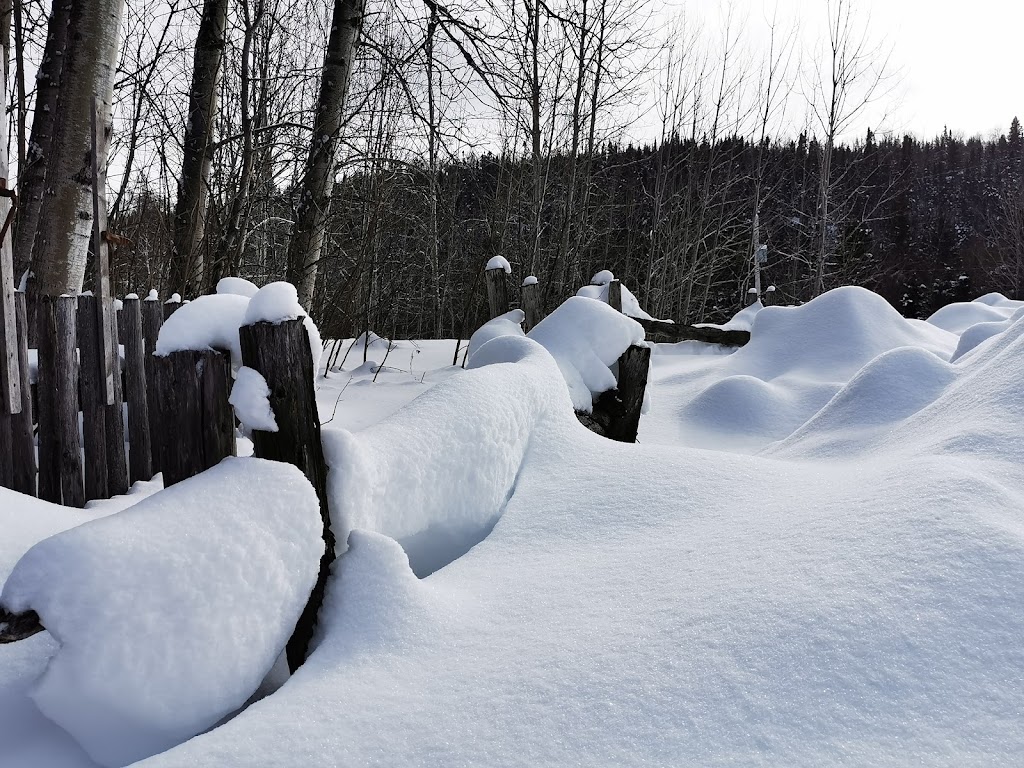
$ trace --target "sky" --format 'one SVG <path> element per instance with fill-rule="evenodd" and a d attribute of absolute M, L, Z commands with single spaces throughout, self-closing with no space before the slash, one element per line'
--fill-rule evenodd
<path fill-rule="evenodd" d="M 855 132 L 860 136 L 867 127 L 931 138 L 947 127 L 956 134 L 988 136 L 1007 132 L 1013 116 L 1024 118 L 1024 2 L 1020 0 L 852 0 L 855 16 L 866 22 L 872 39 L 892 48 L 892 68 L 898 75 L 886 99 L 867 111 Z M 807 51 L 826 34 L 828 0 L 732 0 L 737 18 L 746 20 L 746 33 L 756 40 L 766 27 L 765 21 L 777 6 L 779 20 L 798 19 L 803 50 Z M 695 12 L 713 24 L 729 0 L 668 0 L 668 11 Z"/>

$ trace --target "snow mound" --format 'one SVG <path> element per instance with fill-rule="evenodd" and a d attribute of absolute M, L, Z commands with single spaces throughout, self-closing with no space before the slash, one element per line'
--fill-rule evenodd
<path fill-rule="evenodd" d="M 973 325 L 962 332 L 957 346 L 950 362 L 955 362 L 989 339 L 1005 331 L 1024 316 L 1024 308 L 1016 310 L 1009 318 L 1001 321 L 984 322 Z"/>
<path fill-rule="evenodd" d="M 322 434 L 329 469 L 328 482 L 334 531 L 338 542 L 345 542 L 354 528 L 381 532 L 401 542 L 417 575 L 429 574 L 465 552 L 490 532 L 510 495 L 533 432 L 539 423 L 574 424 L 586 432 L 575 420 L 560 370 L 540 345 L 527 338 L 502 335 L 482 346 L 470 362 L 469 370 L 434 386 L 385 421 L 355 433 L 325 428 Z"/>
<path fill-rule="evenodd" d="M 613 273 L 609 270 L 601 270 L 594 275 L 591 279 L 590 284 L 600 286 L 607 285 L 615 279 Z"/>
<path fill-rule="evenodd" d="M 881 296 L 860 287 L 846 286 L 825 293 L 804 305 L 796 307 L 778 306 L 764 308 L 755 315 L 751 330 L 751 341 L 729 358 L 731 367 L 738 372 L 745 372 L 767 381 L 785 374 L 799 373 L 809 379 L 844 383 L 865 364 L 882 353 L 901 346 L 920 347 L 948 360 L 956 344 L 955 336 L 939 329 L 930 330 L 909 323 Z"/>
<path fill-rule="evenodd" d="M 756 316 L 764 307 L 761 301 L 759 300 L 752 303 L 738 312 L 727 322 L 719 326 L 724 330 L 739 330 L 750 331 Z"/>
<path fill-rule="evenodd" d="M 1015 310 L 1021 307 L 1024 303 L 1020 301 L 1010 299 L 1001 293 L 993 292 L 984 295 L 974 300 L 974 303 L 979 303 L 994 307 L 1006 307 Z"/>
<path fill-rule="evenodd" d="M 207 729 L 240 707 L 260 684 L 283 649 L 315 581 L 323 548 L 318 500 L 302 473 L 291 465 L 254 459 L 228 459 L 213 469 L 148 498 L 125 511 L 80 525 L 39 542 L 22 557 L 6 582 L 0 600 L 9 611 L 35 610 L 60 647 L 31 693 L 40 710 L 69 733 L 101 765 L 121 766 L 167 749 Z"/>
<path fill-rule="evenodd" d="M 491 258 L 487 263 L 485 267 L 485 271 L 501 269 L 507 274 L 511 274 L 511 266 L 505 258 L 499 255 Z"/>
<path fill-rule="evenodd" d="M 522 324 L 525 319 L 525 313 L 520 309 L 514 309 L 487 322 L 474 332 L 469 341 L 467 360 L 471 360 L 475 352 L 487 342 L 496 337 L 509 335 L 518 336 L 523 336 Z"/>
<path fill-rule="evenodd" d="M 608 304 L 608 284 L 612 281 L 611 272 L 605 271 L 594 276 L 594 280 L 602 279 L 607 275 L 609 280 L 600 284 L 593 284 L 581 287 L 577 292 L 576 296 L 596 300 Z M 637 299 L 624 284 L 620 284 L 622 309 L 622 314 L 635 318 L 650 320 L 655 319 L 642 309 Z"/>
<path fill-rule="evenodd" d="M 530 275 L 525 277 L 522 283 L 522 287 L 525 287 L 538 284 L 538 279 L 535 275 Z"/>
<path fill-rule="evenodd" d="M 630 346 L 644 343 L 645 334 L 642 326 L 623 313 L 619 313 L 606 304 L 579 297 L 571 297 L 529 331 L 528 337 L 542 345 L 554 358 L 566 382 L 575 410 L 592 412 L 593 396 L 615 388 L 617 383 L 611 367 Z"/>
<path fill-rule="evenodd" d="M 299 303 L 295 286 L 286 282 L 281 281 L 270 283 L 259 289 L 251 298 L 246 310 L 243 325 L 250 325 L 260 322 L 280 323 L 288 320 L 301 319 L 308 334 L 314 373 L 319 370 L 319 364 L 323 349 L 323 343 L 318 328 Z"/>
<path fill-rule="evenodd" d="M 230 352 L 233 370 L 237 370 L 242 365 L 238 329 L 244 322 L 249 301 L 246 297 L 232 294 L 213 294 L 199 297 L 189 303 L 184 304 L 167 319 L 161 327 L 154 352 L 157 356 L 166 356 L 176 351 L 191 350 L 202 351 L 212 349 Z"/>
<path fill-rule="evenodd" d="M 243 278 L 235 277 L 226 277 L 217 282 L 215 293 L 220 294 L 230 294 L 239 295 L 251 298 L 259 291 L 259 287 L 250 281 Z"/>
<path fill-rule="evenodd" d="M 926 322 L 955 334 L 960 334 L 973 325 L 990 322 L 1000 322 L 1007 319 L 1014 310 L 1004 303 L 998 304 L 989 304 L 981 299 L 970 302 L 958 302 L 949 304 L 941 308 L 931 315 Z"/>
<path fill-rule="evenodd" d="M 278 432 L 278 426 L 269 401 L 270 389 L 261 373 L 243 365 L 236 373 L 235 381 L 232 387 L 229 399 L 237 418 L 247 431 L 255 430 Z"/>

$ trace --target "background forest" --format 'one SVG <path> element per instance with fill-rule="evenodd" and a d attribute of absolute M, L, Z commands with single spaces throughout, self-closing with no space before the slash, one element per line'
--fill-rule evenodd
<path fill-rule="evenodd" d="M 306 303 L 329 336 L 353 336 L 366 328 L 397 337 L 462 337 L 485 319 L 481 267 L 495 254 L 511 261 L 515 283 L 531 273 L 539 277 L 549 307 L 571 294 L 598 269 L 610 269 L 634 290 L 651 315 L 690 322 L 723 320 L 747 301 L 755 245 L 767 243 L 766 300 L 798 304 L 836 285 L 854 283 L 877 290 L 908 316 L 923 317 L 948 302 L 992 290 L 1024 298 L 1024 146 L 1016 117 L 1003 136 L 966 138 L 947 132 L 932 140 L 858 128 L 867 105 L 893 98 L 889 48 L 877 43 L 849 3 L 830 3 L 829 36 L 810 48 L 782 22 L 732 18 L 712 26 L 624 0 L 585 0 L 449 6 L 388 0 L 346 9 L 362 17 L 361 38 L 334 144 L 326 219 Z M 261 283 L 290 276 L 288 256 L 303 192 L 332 16 L 331 5 L 317 0 L 143 0 L 127 3 L 114 95 L 108 190 L 110 230 L 120 236 L 111 258 L 115 292 L 197 295 L 230 273 Z M 49 3 L 27 0 L 13 5 L 12 150 L 28 178 L 33 167 L 33 81 L 46 44 Z M 189 198 L 194 221 L 184 241 L 180 219 L 190 143 L 201 164 L 202 193 Z M 204 81 L 214 97 L 208 128 L 196 152 L 195 90 Z M 27 248 L 15 248 L 19 274 L 29 269 Z M 747 33 L 752 24 L 765 28 L 755 45 Z M 35 121 L 46 103 L 35 99 Z"/>

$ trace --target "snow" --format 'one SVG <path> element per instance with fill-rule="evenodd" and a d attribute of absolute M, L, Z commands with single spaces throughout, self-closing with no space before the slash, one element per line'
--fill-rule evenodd
<path fill-rule="evenodd" d="M 247 431 L 257 430 L 277 432 L 278 426 L 269 401 L 270 389 L 261 373 L 243 365 L 236 373 L 228 402 L 233 406 L 236 417 Z"/>
<path fill-rule="evenodd" d="M 959 341 L 951 359 L 954 362 L 970 352 L 989 339 L 1005 331 L 1024 316 L 1024 307 L 1016 311 L 1007 319 L 1000 321 L 978 323 L 967 328 L 960 335 Z"/>
<path fill-rule="evenodd" d="M 615 279 L 613 273 L 608 270 L 601 270 L 594 275 L 589 283 L 592 285 L 604 286 L 610 283 Z"/>
<path fill-rule="evenodd" d="M 155 495 L 122 512 L 79 525 L 38 543 L 18 562 L 4 585 L 1 603 L 11 611 L 35 610 L 59 646 L 30 694 L 42 713 L 70 733 L 94 760 L 105 766 L 122 766 L 171 747 L 210 727 L 240 707 L 259 685 L 283 649 L 316 578 L 322 547 L 318 501 L 310 485 L 294 466 L 254 459 L 228 459 L 216 468 Z"/>
<path fill-rule="evenodd" d="M 165 304 L 180 303 L 182 302 L 182 298 L 180 294 L 175 292 L 171 296 L 168 300 L 164 302 Z"/>
<path fill-rule="evenodd" d="M 522 286 L 524 287 L 538 284 L 538 279 L 535 275 L 530 275 L 523 279 Z"/>
<path fill-rule="evenodd" d="M 225 277 L 218 281 L 215 291 L 218 294 L 233 294 L 252 298 L 260 288 L 250 281 L 243 278 L 235 277 Z"/>
<path fill-rule="evenodd" d="M 125 300 L 138 300 L 139 298 L 138 294 L 136 293 L 130 293 L 125 296 Z"/>
<path fill-rule="evenodd" d="M 308 335 L 313 362 L 313 370 L 317 371 L 323 347 L 318 328 L 299 303 L 295 286 L 286 282 L 272 282 L 262 287 L 251 297 L 245 314 L 244 325 L 250 325 L 260 322 L 268 322 L 276 324 L 289 320 L 301 318 Z"/>
<path fill-rule="evenodd" d="M 505 258 L 499 255 L 491 258 L 487 263 L 485 267 L 485 271 L 503 269 L 506 274 L 511 274 L 511 266 Z"/>
<path fill-rule="evenodd" d="M 594 280 L 608 278 L 608 281 L 600 284 L 593 284 L 581 287 L 577 292 L 577 296 L 596 300 L 608 304 L 608 284 L 612 281 L 611 272 L 603 271 L 594 276 Z M 649 320 L 655 319 L 641 308 L 637 299 L 624 284 L 620 284 L 621 295 L 622 313 L 630 317 Z"/>
<path fill-rule="evenodd" d="M 976 324 L 986 322 L 998 322 L 1007 319 L 1014 311 L 1004 305 L 992 306 L 982 301 L 952 303 L 941 308 L 928 318 L 927 322 L 952 333 L 960 334 L 969 327 Z"/>
<path fill-rule="evenodd" d="M 551 352 L 532 334 L 496 334 L 473 350 L 467 371 L 451 365 L 457 342 L 366 339 L 377 362 L 363 365 L 359 347 L 318 385 L 333 523 L 343 553 L 332 571 L 314 650 L 305 665 L 273 693 L 222 724 L 141 762 L 142 768 L 343 765 L 475 766 L 560 765 L 1011 765 L 1024 749 L 1024 656 L 1019 645 L 1024 628 L 1024 394 L 1024 317 L 1004 298 L 974 302 L 1006 312 L 995 330 L 972 323 L 953 333 L 926 322 L 905 320 L 879 296 L 845 287 L 799 307 L 767 307 L 750 319 L 751 343 L 736 351 L 695 342 L 655 346 L 652 362 L 653 409 L 643 418 L 638 445 L 613 444 L 583 429 L 573 416 L 563 366 L 583 353 L 611 359 L 610 335 L 629 345 L 635 323 L 600 303 L 574 297 L 550 317 Z M 18 766 L 94 768 L 71 739 L 41 716 L 24 694 L 58 646 L 48 633 L 0 650 L 0 742 Z M 2 560 L 12 564 L 18 550 L 93 513 L 52 509 L 38 502 L 5 518 L 7 496 L 0 496 Z M 153 643 L 169 660 L 157 674 L 133 674 L 136 646 L 118 648 L 124 712 L 145 712 L 131 696 L 177 671 L 191 678 L 194 660 L 178 665 L 159 637 Z M 145 543 L 147 550 L 186 551 L 166 501 L 169 528 Z M 201 538 L 188 544 L 187 568 L 219 554 Z M 30 587 L 44 593 L 77 578 L 56 568 Z M 220 539 L 219 506 L 201 503 L 181 514 L 200 514 Z M 249 491 L 270 509 L 280 482 L 260 471 L 266 487 Z M 206 588 L 187 598 L 201 616 L 220 591 Z M 88 582 L 122 570 L 119 556 L 87 572 Z M 253 507 L 248 495 L 226 490 L 239 507 Z M 296 513 L 278 502 L 278 517 L 291 525 Z M 115 521 L 132 510 L 60 534 Z M 231 644 L 231 655 L 251 647 L 244 638 Z"/>
<path fill-rule="evenodd" d="M 146 301 L 158 301 L 159 296 L 156 289 L 150 289 L 146 297 Z"/>
<path fill-rule="evenodd" d="M 525 335 L 522 328 L 522 324 L 525 319 L 525 313 L 520 309 L 516 309 L 492 319 L 479 328 L 470 338 L 469 343 L 467 360 L 471 360 L 476 351 L 487 342 L 496 337 L 510 335 L 521 336 Z"/>
<path fill-rule="evenodd" d="M 227 294 L 213 294 L 199 297 L 175 311 L 161 326 L 155 349 L 156 356 L 166 356 L 176 351 L 216 349 L 231 352 L 232 367 L 235 371 L 242 365 L 238 329 L 245 321 L 247 308 L 250 300 L 242 296 Z"/>

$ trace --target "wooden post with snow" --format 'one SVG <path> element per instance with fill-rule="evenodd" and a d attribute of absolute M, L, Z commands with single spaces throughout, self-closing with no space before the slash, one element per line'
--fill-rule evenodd
<path fill-rule="evenodd" d="M 234 426 L 233 412 L 228 402 L 228 392 L 231 376 L 229 356 L 224 352 L 210 350 L 200 351 L 184 350 L 153 358 L 156 395 L 160 416 L 160 428 L 164 436 L 159 442 L 160 463 L 165 487 L 189 478 L 217 464 L 226 457 L 235 455 Z"/>
<path fill-rule="evenodd" d="M 521 292 L 521 306 L 525 315 L 524 330 L 528 332 L 540 322 L 543 318 L 541 290 L 537 278 L 529 275 L 522 283 Z"/>
<path fill-rule="evenodd" d="M 29 329 L 26 295 L 20 292 L 16 294 L 16 320 L 18 335 L 18 352 L 20 373 L 22 406 L 21 412 L 13 417 L 13 490 L 34 496 L 37 492 L 36 483 L 37 470 L 33 432 L 33 419 L 32 396 L 30 384 L 28 347 Z"/>
<path fill-rule="evenodd" d="M 175 292 L 163 305 L 163 320 L 165 321 L 176 311 L 181 307 L 181 296 Z"/>
<path fill-rule="evenodd" d="M 591 414 L 577 413 L 579 420 L 591 430 L 608 438 L 622 442 L 636 442 L 644 397 L 648 378 L 651 347 L 634 345 L 629 347 L 618 359 L 618 388 L 602 393 L 594 403 Z"/>
<path fill-rule="evenodd" d="M 147 393 L 141 303 L 137 295 L 124 299 L 121 314 L 124 329 L 125 375 L 126 398 L 128 403 L 129 458 L 129 478 L 132 483 L 153 477 L 150 426 Z"/>
<path fill-rule="evenodd" d="M 507 261 L 503 257 L 497 256 L 489 261 L 485 268 L 485 272 L 489 309 L 491 319 L 508 312 L 510 308 L 509 301 L 507 275 L 512 271 Z"/>
<path fill-rule="evenodd" d="M 127 494 L 129 486 L 125 447 L 125 428 L 124 424 L 122 379 L 120 366 L 119 341 L 116 322 L 114 322 L 113 300 L 107 300 L 111 321 L 109 326 L 111 347 L 115 352 L 114 369 L 115 374 L 112 378 L 113 392 L 113 402 L 105 406 L 108 485 L 108 491 L 111 496 Z"/>
<path fill-rule="evenodd" d="M 159 301 L 156 291 L 152 290 L 142 304 L 142 316 L 145 370 L 151 453 L 151 467 L 154 474 L 159 473 L 162 469 L 159 463 L 159 443 L 161 439 L 159 415 L 155 400 L 154 353 L 158 336 L 164 320 L 163 308 Z"/>
<path fill-rule="evenodd" d="M 107 407 L 98 320 L 101 316 L 96 306 L 97 297 L 89 295 L 78 296 L 77 332 L 80 366 L 80 383 L 84 464 L 84 484 L 86 500 L 109 498 L 108 482 L 106 416 Z"/>
<path fill-rule="evenodd" d="M 293 672 L 304 662 L 315 627 L 317 615 L 323 599 L 329 568 L 335 557 L 335 541 L 331 530 L 326 482 L 327 470 L 321 442 L 320 427 L 314 392 L 314 371 L 309 338 L 302 320 L 296 319 L 278 323 L 260 322 L 241 327 L 239 333 L 243 365 L 261 373 L 270 391 L 268 399 L 278 427 L 277 431 L 253 430 L 254 456 L 289 463 L 301 469 L 314 488 L 320 501 L 325 551 L 321 560 L 319 577 L 286 649 L 289 666 Z"/>
<path fill-rule="evenodd" d="M 608 284 L 607 300 L 609 305 L 618 312 L 622 312 L 622 301 L 621 282 L 616 279 L 612 279 Z"/>

